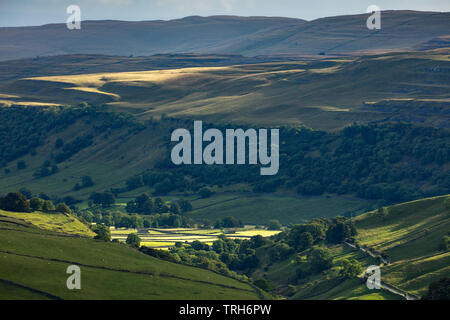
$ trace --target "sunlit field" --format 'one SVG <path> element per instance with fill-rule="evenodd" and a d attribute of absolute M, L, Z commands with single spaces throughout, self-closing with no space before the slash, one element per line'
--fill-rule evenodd
<path fill-rule="evenodd" d="M 160 249 L 166 249 L 175 246 L 176 242 L 187 243 L 191 243 L 196 240 L 210 245 L 222 235 L 232 239 L 250 239 L 251 237 L 259 235 L 265 237 L 269 237 L 278 234 L 281 230 L 268 230 L 251 226 L 245 226 L 247 227 L 232 229 L 207 229 L 185 228 L 161 229 L 156 229 L 152 228 L 148 229 L 133 229 L 117 228 L 111 227 L 111 233 L 112 239 L 116 239 L 120 241 L 126 241 L 128 234 L 136 232 L 141 239 L 141 246 L 145 246 Z"/>

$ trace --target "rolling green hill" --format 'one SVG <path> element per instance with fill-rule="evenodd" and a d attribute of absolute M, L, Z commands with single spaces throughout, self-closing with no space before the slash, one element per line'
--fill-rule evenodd
<path fill-rule="evenodd" d="M 325 243 L 330 252 L 332 259 L 332 268 L 318 273 L 299 277 L 299 255 L 295 253 L 275 262 L 270 257 L 273 244 L 258 249 L 258 254 L 262 263 L 261 267 L 254 271 L 251 276 L 255 279 L 263 278 L 270 282 L 276 292 L 288 296 L 292 299 L 401 299 L 401 297 L 385 290 L 371 290 L 367 289 L 365 282 L 355 277 L 351 279 L 344 279 L 339 275 L 340 263 L 343 259 L 351 260 L 356 259 L 364 269 L 371 265 L 380 265 L 380 255 L 388 261 L 387 265 L 381 264 L 381 280 L 386 284 L 420 297 L 426 294 L 429 284 L 437 280 L 450 276 L 450 254 L 447 241 L 447 248 L 442 247 L 444 237 L 450 235 L 450 196 L 445 196 L 429 198 L 387 207 L 361 215 L 353 219 L 357 232 L 355 239 L 359 246 L 370 251 L 371 255 L 359 249 L 342 244 L 332 245 Z"/>
<path fill-rule="evenodd" d="M 176 299 L 258 299 L 262 296 L 248 284 L 205 270 L 167 262 L 143 254 L 122 244 L 108 243 L 85 238 L 75 237 L 40 229 L 12 218 L 0 218 L 0 258 L 2 262 L 0 266 L 0 299 Z M 81 269 L 81 290 L 67 290 L 66 285 L 66 268 L 70 265 L 78 265 Z"/>
<path fill-rule="evenodd" d="M 315 217 L 330 217 L 347 214 L 351 212 L 354 214 L 361 213 L 364 209 L 372 204 L 371 201 L 366 201 L 361 199 L 346 197 L 321 197 L 311 196 L 307 197 L 285 196 L 276 194 L 272 195 L 246 194 L 232 193 L 234 194 L 218 194 L 206 199 L 196 199 L 192 201 L 193 209 L 185 215 L 197 221 L 207 219 L 214 222 L 224 217 L 230 216 L 239 218 L 246 224 L 264 224 L 273 219 L 279 220 L 282 224 L 299 223 L 306 222 Z"/>
<path fill-rule="evenodd" d="M 450 276 L 450 252 L 440 247 L 444 237 L 450 234 L 450 196 L 442 196 L 419 200 L 389 207 L 376 211 L 370 212 L 355 218 L 355 224 L 359 232 L 356 241 L 388 256 L 391 263 L 382 269 L 382 279 L 387 282 L 409 292 L 420 296 L 424 294 L 429 284 L 441 278 Z"/>
<path fill-rule="evenodd" d="M 143 120 L 164 114 L 178 118 L 203 120 L 215 123 L 229 123 L 264 126 L 303 125 L 316 129 L 334 131 L 355 122 L 386 121 L 392 120 L 448 127 L 449 75 L 450 61 L 448 48 L 423 52 L 392 53 L 372 56 L 307 61 L 273 62 L 258 64 L 212 67 L 203 67 L 142 71 L 88 73 L 88 67 L 83 74 L 32 77 L 8 81 L 0 85 L 0 103 L 7 105 L 77 104 L 83 101 L 96 105 L 106 105 L 110 110 L 128 112 Z"/>
<path fill-rule="evenodd" d="M 84 224 L 74 217 L 66 214 L 58 213 L 51 213 L 51 214 L 39 212 L 26 213 L 22 213 L 0 210 L 0 218 L 11 218 L 11 221 L 15 220 L 19 220 L 45 230 L 63 233 L 69 235 L 78 235 L 86 237 L 92 237 L 96 234 L 90 230 L 88 226 Z"/>

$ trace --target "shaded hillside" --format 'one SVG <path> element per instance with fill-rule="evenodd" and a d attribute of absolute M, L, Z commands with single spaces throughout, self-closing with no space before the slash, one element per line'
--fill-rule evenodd
<path fill-rule="evenodd" d="M 65 24 L 50 24 L 38 27 L 0 28 L 0 60 L 8 60 L 20 58 L 64 54 L 82 53 L 87 54 L 110 54 L 126 56 L 130 55 L 141 56 L 162 53 L 199 52 L 215 52 L 214 48 L 231 41 L 245 37 L 260 31 L 266 31 L 304 23 L 303 20 L 284 18 L 216 16 L 206 18 L 195 16 L 176 20 L 131 22 L 106 20 L 98 21 L 83 21 L 81 30 L 68 30 Z"/>
<path fill-rule="evenodd" d="M 439 36 L 448 35 L 450 28 L 450 13 L 423 12 L 413 11 L 382 11 L 381 16 L 381 30 L 368 30 L 365 23 L 370 14 L 329 17 L 314 20 L 299 26 L 287 27 L 283 31 L 277 30 L 270 34 L 261 33 L 250 37 L 241 43 L 235 42 L 216 51 L 221 52 L 239 52 L 246 55 L 265 54 L 329 54 L 374 51 L 386 51 L 410 48 L 417 44 Z"/>
<path fill-rule="evenodd" d="M 99 108 L 84 105 L 80 107 L 52 108 L 45 109 L 28 107 L 0 108 L 0 163 L 2 167 L 0 174 L 0 190 L 5 193 L 27 187 L 34 195 L 44 191 L 56 199 L 71 196 L 81 200 L 87 200 L 93 191 L 110 191 L 117 195 L 127 194 L 131 197 L 139 195 L 128 193 L 137 189 L 161 195 L 172 194 L 195 195 L 202 187 L 207 186 L 225 191 L 264 193 L 286 193 L 310 196 L 333 195 L 347 195 L 387 203 L 395 203 L 435 195 L 447 194 L 450 190 L 449 159 L 449 130 L 403 124 L 381 124 L 353 125 L 342 131 L 332 133 L 312 130 L 301 127 L 280 127 L 280 169 L 276 176 L 261 176 L 259 165 L 224 166 L 220 165 L 174 166 L 170 159 L 170 151 L 174 143 L 169 142 L 171 133 L 177 128 L 192 129 L 193 121 L 171 118 L 151 119 L 141 124 L 129 115 L 105 112 Z M 282 205 L 273 199 L 267 202 L 266 211 L 257 215 L 249 215 L 245 221 L 254 222 L 260 218 L 270 218 L 270 207 L 295 207 L 294 202 L 281 198 Z M 283 215 L 282 220 L 288 222 L 302 217 L 296 214 Z M 230 204 L 220 206 L 220 214 L 230 213 Z M 352 205 L 347 201 L 342 201 L 350 205 L 346 210 L 357 210 L 360 205 L 356 202 Z M 305 218 L 316 217 L 317 212 L 303 214 Z M 88 184 L 83 182 L 87 176 L 91 177 Z M 252 198 L 247 198 L 247 204 L 251 206 Z M 216 219 L 218 215 L 207 214 Z M 216 125 L 220 129 L 230 128 Z M 199 218 L 194 211 L 192 217 Z M 205 123 L 205 128 L 213 125 Z"/>
<path fill-rule="evenodd" d="M 35 27 L 0 28 L 0 60 L 7 60 L 40 56 L 77 53 L 94 54 L 133 55 L 149 55 L 157 53 L 178 53 L 182 52 L 213 53 L 230 53 L 248 55 L 277 55 L 281 54 L 308 55 L 344 53 L 356 51 L 387 50 L 405 49 L 439 36 L 449 35 L 449 13 L 402 11 L 384 11 L 382 15 L 382 29 L 378 31 L 368 30 L 366 26 L 367 14 L 323 18 L 308 22 L 299 19 L 252 17 L 215 16 L 211 17 L 189 17 L 182 19 L 167 21 L 124 22 L 120 21 L 83 21 L 81 30 L 69 31 L 64 24 L 53 24 Z"/>

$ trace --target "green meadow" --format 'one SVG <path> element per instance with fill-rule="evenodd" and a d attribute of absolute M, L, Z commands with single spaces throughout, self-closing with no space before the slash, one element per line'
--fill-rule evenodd
<path fill-rule="evenodd" d="M 51 297 L 58 297 L 64 299 L 260 299 L 258 293 L 248 284 L 205 270 L 167 262 L 143 254 L 123 244 L 101 242 L 92 239 L 67 235 L 37 228 L 21 221 L 10 218 L 0 218 L 0 256 L 1 262 L 0 279 L 7 280 L 13 283 L 0 282 L 0 298 L 5 299 L 39 299 Z M 67 277 L 66 270 L 69 265 L 77 265 L 81 267 L 82 290 L 67 290 L 66 283 Z M 44 292 L 38 294 L 29 288 Z M 12 288 L 11 295 L 6 290 Z"/>
<path fill-rule="evenodd" d="M 214 221 L 222 217 L 231 216 L 241 219 L 245 224 L 263 224 L 272 219 L 277 219 L 283 224 L 306 222 L 316 217 L 329 217 L 347 214 L 351 212 L 355 214 L 364 212 L 365 208 L 370 205 L 370 201 L 348 197 L 304 196 L 305 197 L 278 195 L 238 194 L 220 194 L 207 199 L 200 199 L 192 201 L 193 209 L 187 216 L 197 220 L 206 219 Z"/>

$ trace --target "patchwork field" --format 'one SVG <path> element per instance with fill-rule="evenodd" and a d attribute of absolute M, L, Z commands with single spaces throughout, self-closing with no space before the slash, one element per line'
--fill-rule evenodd
<path fill-rule="evenodd" d="M 186 228 L 166 229 L 154 229 L 156 228 L 138 230 L 136 229 L 116 229 L 112 227 L 111 230 L 112 239 L 117 239 L 122 242 L 126 240 L 129 233 L 137 233 L 142 240 L 141 245 L 160 249 L 167 249 L 174 246 L 176 242 L 187 243 L 191 243 L 196 240 L 211 245 L 213 241 L 217 240 L 219 236 L 224 235 L 229 238 L 234 239 L 249 239 L 253 236 L 260 235 L 264 237 L 268 237 L 277 234 L 282 231 L 274 231 L 248 226 L 244 228 L 228 229 L 223 230 L 219 229 L 211 229 L 207 230 L 203 229 Z"/>

